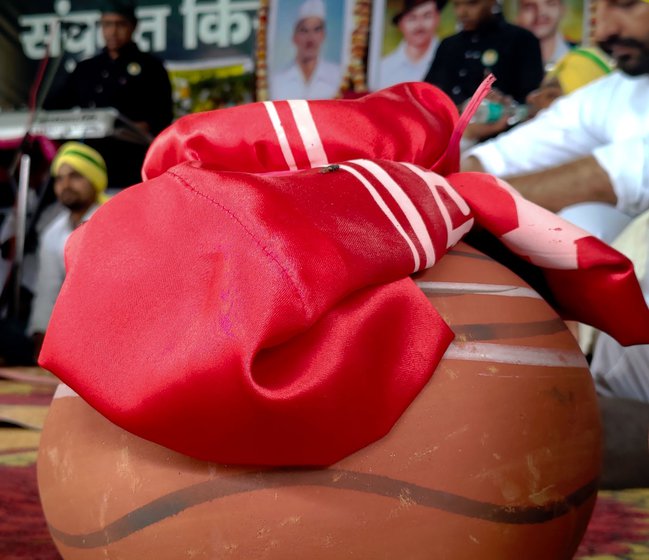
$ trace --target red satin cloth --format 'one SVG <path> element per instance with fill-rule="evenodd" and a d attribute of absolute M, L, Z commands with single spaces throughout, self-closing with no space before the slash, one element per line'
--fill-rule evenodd
<path fill-rule="evenodd" d="M 258 173 L 304 169 L 357 158 L 381 159 L 412 162 L 442 174 L 459 169 L 459 151 L 454 146 L 449 150 L 449 140 L 458 120 L 457 110 L 449 98 L 433 87 L 423 87 L 419 84 L 408 84 L 386 89 L 355 100 L 286 101 L 257 103 L 185 116 L 161 133 L 147 154 L 143 168 L 144 180 L 158 176 L 175 164 L 194 160 L 219 170 Z M 284 143 L 290 146 L 288 150 L 282 148 Z"/>
<path fill-rule="evenodd" d="M 625 343 L 649 342 L 649 314 L 628 260 L 594 238 L 517 196 L 508 186 L 485 174 L 450 174 L 457 166 L 457 146 L 448 147 L 459 121 L 455 109 L 439 90 L 426 84 L 404 84 L 356 100 L 261 103 L 183 118 L 163 133 L 150 150 L 143 171 L 148 180 L 117 195 L 71 236 L 66 250 L 67 276 L 51 320 L 40 361 L 100 412 L 130 432 L 191 456 L 223 463 L 281 465 L 328 465 L 384 436 L 425 384 L 454 336 L 408 275 L 432 265 L 477 222 L 517 255 L 541 268 L 564 311 L 613 334 Z M 432 166 L 449 174 L 447 178 L 426 169 Z"/>

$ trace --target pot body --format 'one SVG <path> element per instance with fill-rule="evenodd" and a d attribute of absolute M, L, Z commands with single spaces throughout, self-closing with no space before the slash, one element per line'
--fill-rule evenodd
<path fill-rule="evenodd" d="M 37 472 L 42 503 L 53 539 L 65 560 L 110 559 L 282 559 L 338 560 L 343 559 L 556 560 L 571 559 L 585 531 L 595 502 L 600 462 L 601 431 L 596 397 L 587 364 L 572 336 L 551 307 L 514 273 L 462 242 L 431 269 L 414 278 L 457 335 L 432 378 L 387 436 L 326 469 L 272 469 L 226 466 L 194 460 L 130 434 L 106 420 L 71 391 L 62 386 L 54 399 L 41 440 Z"/>

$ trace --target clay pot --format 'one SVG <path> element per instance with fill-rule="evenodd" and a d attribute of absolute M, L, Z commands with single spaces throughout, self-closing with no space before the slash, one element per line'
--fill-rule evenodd
<path fill-rule="evenodd" d="M 571 559 L 585 530 L 595 502 L 600 459 L 600 428 L 596 397 L 586 363 L 569 331 L 551 308 L 514 273 L 462 243 L 432 268 L 415 279 L 458 336 L 426 387 L 386 437 L 326 469 L 255 469 L 212 464 L 195 460 L 139 438 L 110 423 L 64 386 L 58 390 L 41 439 L 37 473 L 43 507 L 56 545 L 66 560 L 98 558 L 174 560 L 194 558 L 225 559 L 405 559 L 556 560 Z"/>

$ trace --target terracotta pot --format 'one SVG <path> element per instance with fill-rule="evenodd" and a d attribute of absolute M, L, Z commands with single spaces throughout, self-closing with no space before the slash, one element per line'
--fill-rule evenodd
<path fill-rule="evenodd" d="M 463 243 L 416 280 L 458 335 L 431 380 L 387 436 L 327 469 L 261 469 L 225 466 L 198 461 L 139 438 L 111 424 L 67 388 L 58 389 L 41 440 L 38 474 L 42 503 L 55 543 L 66 560 L 98 558 L 128 559 L 345 559 L 558 560 L 572 558 L 589 520 L 596 496 L 600 457 L 600 428 L 596 397 L 586 363 L 569 331 L 551 308 L 515 274 Z"/>

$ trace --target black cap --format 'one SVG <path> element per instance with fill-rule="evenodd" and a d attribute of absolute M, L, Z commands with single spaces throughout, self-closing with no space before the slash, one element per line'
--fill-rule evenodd
<path fill-rule="evenodd" d="M 109 13 L 118 14 L 126 18 L 135 26 L 137 22 L 137 19 L 135 11 L 135 3 L 131 0 L 103 0 L 100 4 L 100 12 L 103 14 Z"/>
<path fill-rule="evenodd" d="M 421 5 L 431 1 L 432 0 L 405 0 L 403 4 L 402 10 L 395 15 L 392 20 L 395 25 L 397 25 L 403 16 L 417 7 Z M 437 7 L 438 12 L 441 12 L 448 0 L 434 0 Z"/>

